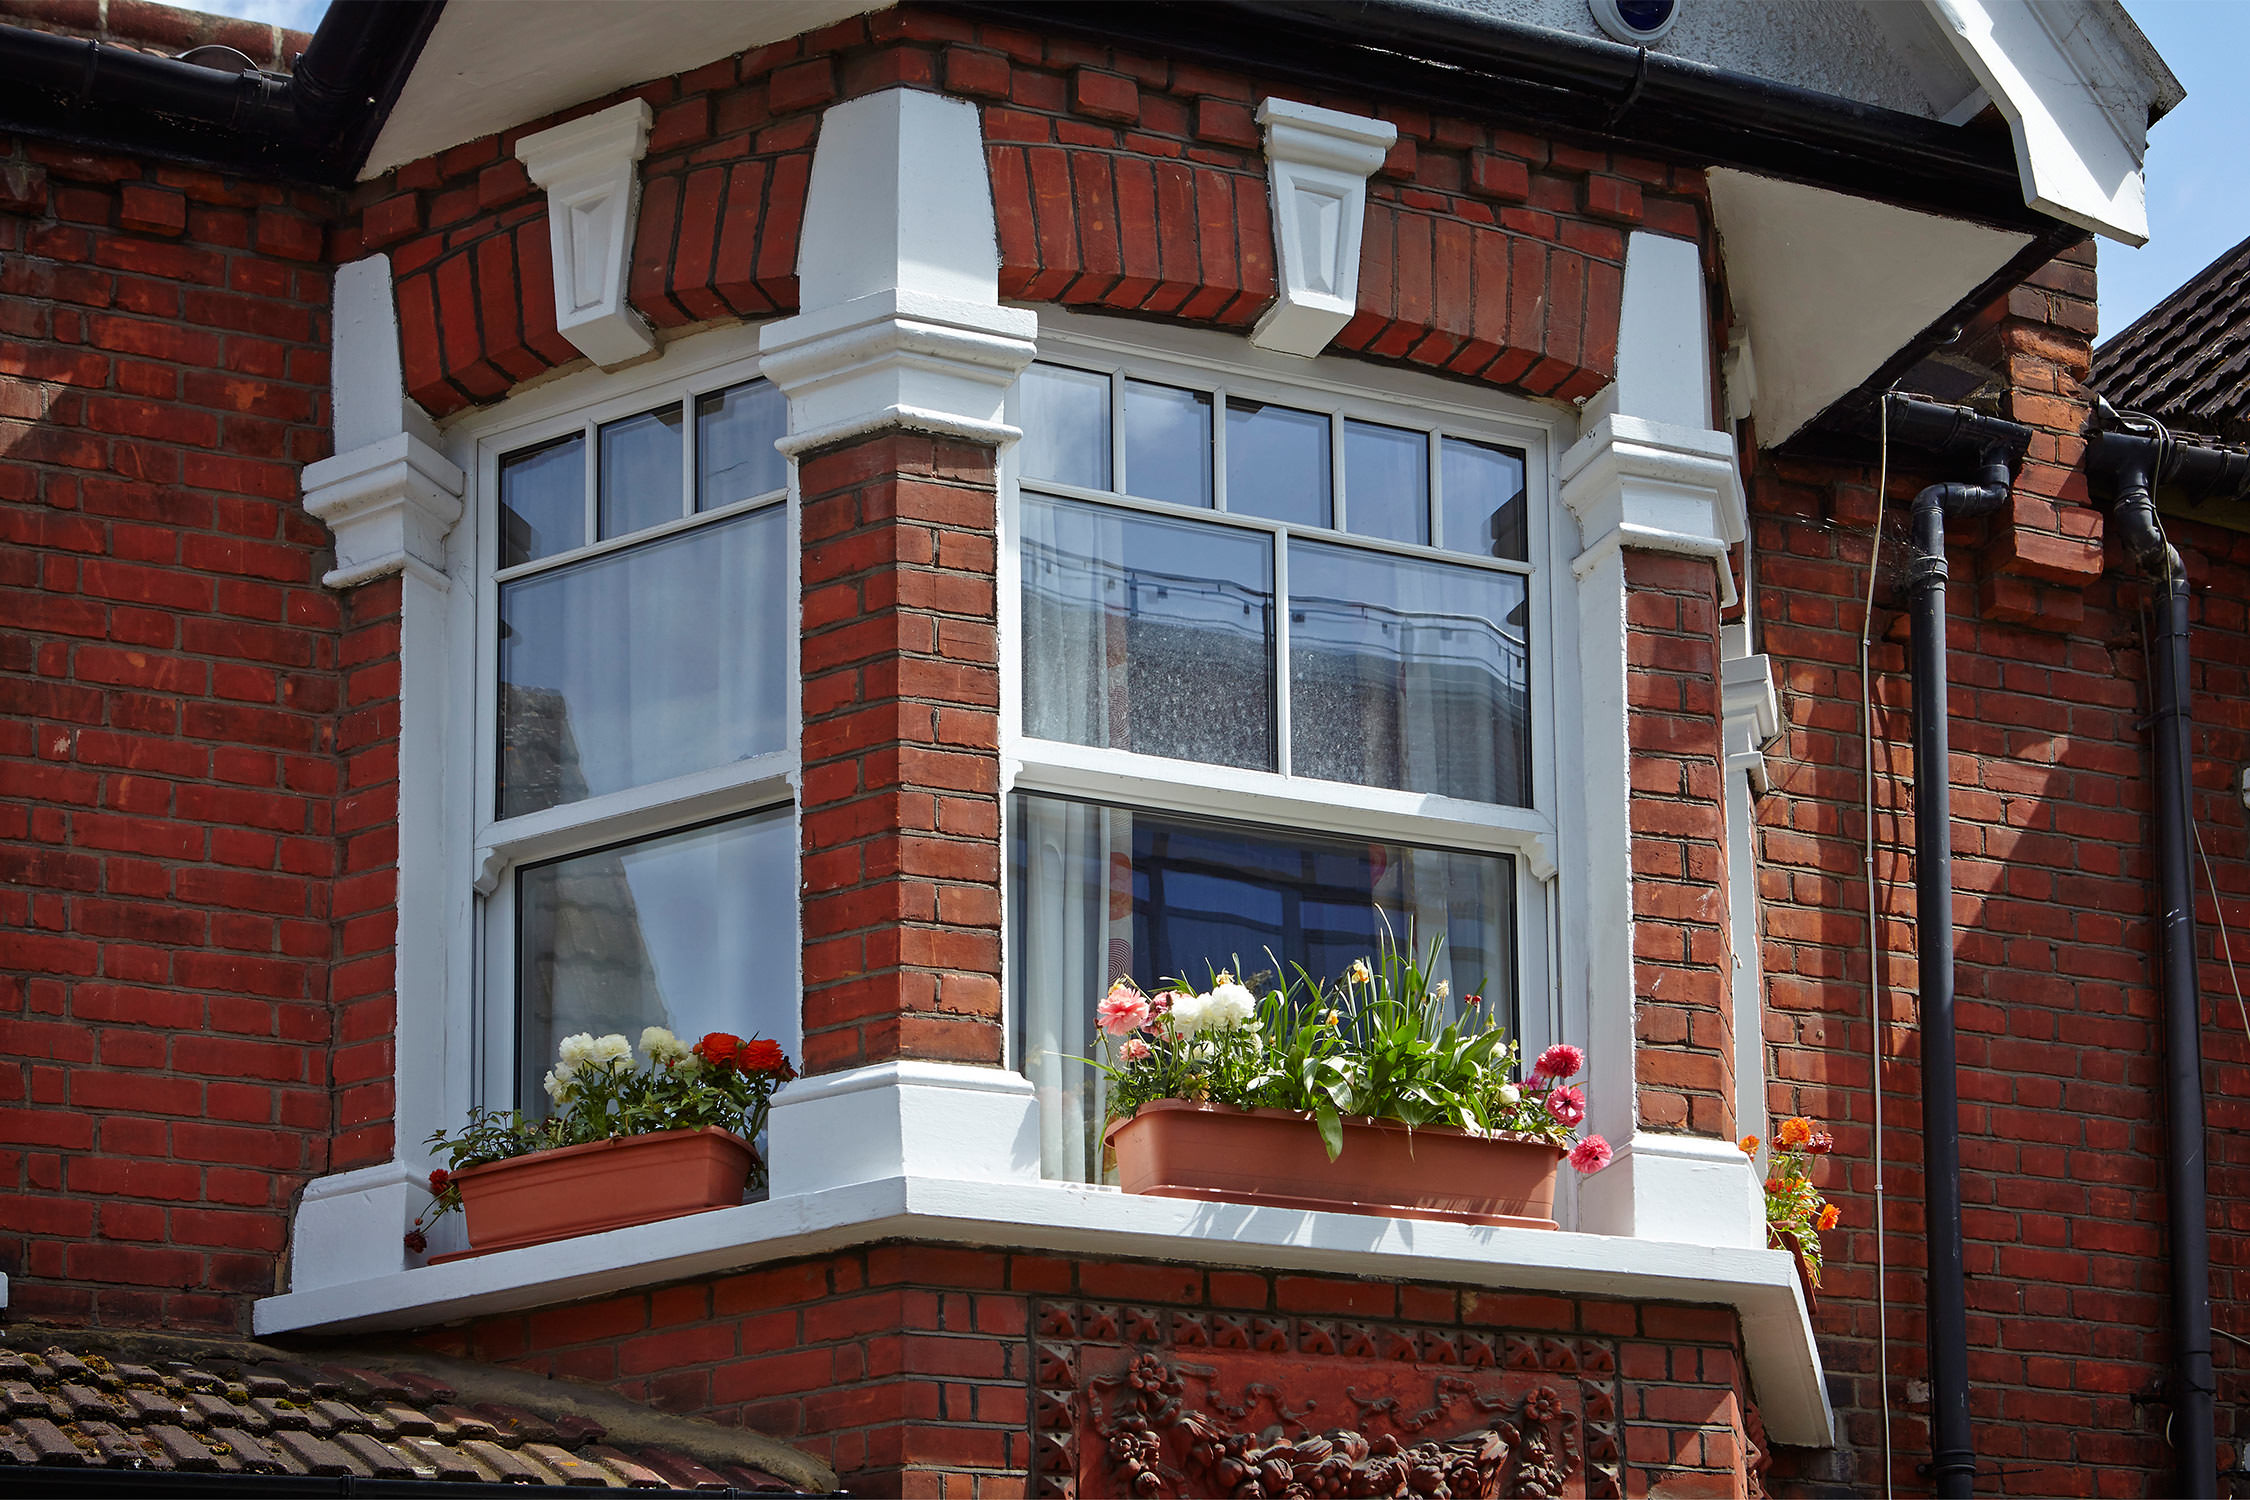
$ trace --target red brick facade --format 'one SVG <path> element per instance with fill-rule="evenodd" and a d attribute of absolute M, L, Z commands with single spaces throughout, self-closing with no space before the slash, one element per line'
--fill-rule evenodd
<path fill-rule="evenodd" d="M 1349 1382 L 1403 1364 L 1434 1392 L 1442 1380 L 1490 1384 L 1514 1369 L 1579 1388 L 1586 1494 L 1686 1497 L 1752 1494 L 1766 1458 L 1732 1311 L 1105 1259 L 1071 1259 L 923 1245 L 887 1245 L 534 1313 L 486 1319 L 425 1336 L 431 1350 L 598 1382 L 672 1410 L 708 1414 L 782 1436 L 829 1461 L 863 1494 L 993 1497 L 1064 1493 L 1046 1481 L 1077 1473 L 1088 1438 L 1066 1396 L 1109 1349 L 1157 1350 L 1175 1362 L 1224 1361 L 1229 1350 L 1253 1352 L 1293 1374 L 1287 1404 L 1316 1399 L 1315 1430 L 1353 1424 Z"/>
<path fill-rule="evenodd" d="M 392 1158 L 401 600 L 395 579 L 329 592 L 327 536 L 298 506 L 298 467 L 326 454 L 328 271 L 375 249 L 393 258 L 409 394 L 446 418 L 578 359 L 554 327 L 545 205 L 512 157 L 515 141 L 558 115 L 393 171 L 343 200 L 17 140 L 0 149 L 0 839 L 0 1256 L 15 1315 L 122 1326 L 239 1328 L 279 1275 L 292 1198 L 310 1177 Z M 2010 509 L 1954 536 L 1953 735 L 1971 1353 L 1980 1451 L 2026 1493 L 2141 1493 L 2170 1474 L 2156 1390 L 2168 1358 L 2138 592 L 2106 558 L 2080 460 L 2094 268 L 2074 251 L 2007 295 L 1965 334 L 2008 378 L 2002 412 L 2036 430 Z M 1764 1458 L 1731 1312 L 911 1246 L 881 1247 L 436 1332 L 437 1347 L 586 1379 L 801 1441 L 871 1492 L 1022 1494 L 1064 1434 L 1040 1405 L 1046 1345 L 1089 1346 L 1101 1315 L 1314 1359 L 1344 1324 L 1421 1372 L 1565 1347 L 1585 1402 L 1608 1349 L 1621 1486 L 1634 1495 L 1748 1493 Z M 915 8 L 883 12 L 632 90 L 655 110 L 629 289 L 634 308 L 665 333 L 794 310 L 797 235 L 822 108 L 901 82 L 980 102 L 1007 297 L 1241 330 L 1275 290 L 1255 101 L 1300 89 Z M 905 1058 L 1001 1060 L 996 550 L 992 456 L 979 447 L 890 435 L 809 456 L 801 465 L 805 1067 L 814 1072 Z M 1879 581 L 1873 632 L 1883 1025 L 1868 1024 L 1857 667 L 1875 472 L 1759 455 L 1750 473 L 1757 647 L 1773 659 L 1786 731 L 1756 813 L 1769 1114 L 1815 1113 L 1838 1132 L 1821 1184 L 1842 1206 L 1817 1325 L 1849 1446 L 1842 1455 L 1780 1454 L 1776 1474 L 1875 1481 L 1887 1389 L 1902 1493 L 1918 1491 L 1921 1284 L 1907 694 L 1894 595 Z M 1626 230 L 1710 241 L 1700 167 L 1603 152 L 1395 103 L 1318 94 L 1311 101 L 1392 119 L 1401 139 L 1371 187 L 1358 312 L 1337 348 L 1552 400 L 1590 396 L 1614 374 Z M 1768 1124 L 1736 1117 L 1715 579 L 1706 563 L 1629 553 L 1638 1071 L 1642 1128 L 1724 1138 Z M 2213 528 L 2175 523 L 2197 591 L 2197 809 L 2221 890 L 2250 892 L 2235 769 L 2250 756 L 2250 543 Z M 2250 1148 L 2238 1144 L 2250 1035 L 2212 946 L 2212 1191 L 2229 1206 L 2250 1186 Z M 1870 1057 L 1885 1057 L 1890 1367 L 1877 1362 Z M 2240 1309 L 2241 1236 L 2215 1239 L 2220 1324 Z M 1886 528 L 1928 478 L 1894 463 Z M 2222 1440 L 2243 1389 L 2220 1342 Z"/>
<path fill-rule="evenodd" d="M 298 466 L 325 454 L 329 270 L 320 258 L 322 200 L 283 188 L 34 143 L 9 142 L 0 158 L 0 466 L 0 922 L 0 1255 L 12 1280 L 10 1313 L 131 1325 L 238 1328 L 248 1297 L 272 1290 L 294 1191 L 329 1166 L 338 1117 L 329 1060 L 343 978 L 337 916 L 341 726 L 351 677 L 339 653 L 341 600 L 320 585 L 326 535 L 298 506 Z"/>
<path fill-rule="evenodd" d="M 989 448 L 899 434 L 826 450 L 803 458 L 803 812 L 804 1068 L 819 1073 L 904 1057 L 996 1064 L 1002 1059 L 998 727 L 999 683 L 993 459 Z"/>

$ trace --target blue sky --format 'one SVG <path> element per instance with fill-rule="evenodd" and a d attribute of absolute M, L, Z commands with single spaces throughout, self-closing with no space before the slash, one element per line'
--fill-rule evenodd
<path fill-rule="evenodd" d="M 2152 130 L 2147 172 L 2151 242 L 2137 251 L 2103 240 L 2099 249 L 2102 337 L 2118 332 L 2250 232 L 2250 170 L 2244 166 L 2245 143 L 2250 143 L 2250 90 L 2238 78 L 2244 59 L 2250 59 L 2250 0 L 2125 0 L 2126 7 L 2186 87 L 2188 99 Z M 307 30 L 314 29 L 329 0 L 185 0 L 196 8 Z"/>

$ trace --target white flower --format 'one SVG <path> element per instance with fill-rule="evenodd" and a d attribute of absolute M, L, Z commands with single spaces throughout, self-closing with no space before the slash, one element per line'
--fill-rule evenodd
<path fill-rule="evenodd" d="M 1520 1104 L 1522 1097 L 1522 1091 L 1518 1086 L 1512 1083 L 1502 1083 L 1498 1090 L 1498 1097 L 1503 1104 L 1510 1107 Z"/>
<path fill-rule="evenodd" d="M 594 1057 L 595 1042 L 590 1033 L 582 1032 L 565 1037 L 559 1046 L 559 1059 L 566 1069 L 574 1070 L 584 1065 Z"/>
<path fill-rule="evenodd" d="M 621 1034 L 606 1034 L 594 1042 L 592 1049 L 592 1061 L 603 1064 L 631 1061 L 632 1049 L 626 1038 Z"/>
<path fill-rule="evenodd" d="M 573 1089 L 575 1069 L 557 1068 L 547 1072 L 544 1079 L 544 1087 L 550 1098 L 556 1104 L 566 1103 Z"/>
<path fill-rule="evenodd" d="M 1450 991 L 1449 983 L 1445 981 L 1439 981 L 1433 988 L 1432 992 L 1433 996 L 1437 1001 L 1442 1002 L 1448 998 Z"/>
<path fill-rule="evenodd" d="M 1178 1033 L 1184 1037 L 1191 1037 L 1218 1024 L 1214 1014 L 1216 1006 L 1215 995 L 1210 993 L 1178 996 L 1174 999 L 1170 1014 Z"/>
<path fill-rule="evenodd" d="M 691 1056 L 691 1049 L 669 1030 L 659 1026 L 650 1026 L 642 1032 L 638 1048 L 652 1061 L 677 1063 Z"/>
<path fill-rule="evenodd" d="M 1349 971 L 1349 981 L 1358 984 L 1368 984 L 1372 982 L 1373 974 L 1365 958 L 1353 962 Z"/>
<path fill-rule="evenodd" d="M 1222 1029 L 1249 1024 L 1255 1014 L 1256 1006 L 1255 998 L 1247 988 L 1231 980 L 1225 980 L 1216 985 L 1208 998 L 1211 1004 L 1210 1015 L 1205 1024 Z"/>

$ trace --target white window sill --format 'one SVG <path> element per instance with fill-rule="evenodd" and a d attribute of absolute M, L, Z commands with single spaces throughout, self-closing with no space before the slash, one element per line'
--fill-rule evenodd
<path fill-rule="evenodd" d="M 1587 1234 L 1473 1226 L 1133 1196 L 1098 1187 L 893 1177 L 265 1298 L 255 1305 L 255 1333 L 344 1332 L 422 1327 L 578 1299 L 887 1240 L 909 1240 L 1500 1287 L 1512 1290 L 1728 1305 L 1738 1311 L 1758 1406 L 1774 1442 L 1827 1447 L 1833 1430 L 1821 1363 L 1791 1257 L 1777 1250 L 1722 1248 Z"/>

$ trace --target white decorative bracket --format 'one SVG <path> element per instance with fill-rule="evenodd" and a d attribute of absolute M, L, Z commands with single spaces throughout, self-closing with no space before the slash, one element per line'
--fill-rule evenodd
<path fill-rule="evenodd" d="M 403 432 L 305 467 L 302 478 L 305 509 L 328 525 L 334 535 L 337 565 L 322 581 L 331 588 L 347 588 L 386 574 L 413 569 L 441 588 L 445 586 L 445 537 L 462 514 L 465 477 L 461 470 L 413 434 Z"/>
<path fill-rule="evenodd" d="M 306 466 L 300 478 L 305 509 L 330 527 L 338 565 L 323 578 L 329 588 L 347 588 L 384 575 L 414 568 L 438 588 L 445 588 L 445 538 L 462 513 L 465 475 L 437 450 L 438 434 L 426 414 L 404 394 L 391 268 L 387 256 L 374 255 L 338 268 L 333 286 L 332 417 L 335 456 Z"/>
<path fill-rule="evenodd" d="M 1737 598 L 1726 554 L 1746 533 L 1746 509 L 1731 438 L 1714 430 L 1679 427 L 1618 414 L 1605 415 L 1562 457 L 1563 500 L 1579 523 L 1584 549 L 1573 568 L 1582 578 L 1599 559 L 1622 546 L 1710 558 L 1717 571 L 1722 603 L 1732 605 Z"/>
<path fill-rule="evenodd" d="M 639 205 L 640 184 L 637 164 L 646 150 L 653 112 L 645 101 L 634 99 L 520 139 L 515 152 L 534 182 L 547 191 L 557 326 L 562 335 L 597 364 L 610 368 L 641 357 L 657 347 L 648 326 L 626 301 L 628 257 Z"/>
<path fill-rule="evenodd" d="M 1762 747 L 1780 731 L 1779 711 L 1770 657 L 1747 653 L 1747 628 L 1736 623 L 1722 627 L 1721 691 L 1723 744 L 1728 769 L 1745 773 L 1753 790 L 1761 794 L 1769 788 L 1769 775 Z"/>
<path fill-rule="evenodd" d="M 1250 337 L 1261 348 L 1309 357 L 1319 354 L 1354 316 L 1366 203 L 1366 180 L 1379 168 L 1398 136 L 1391 123 L 1270 97 L 1261 104 L 1256 117 L 1264 129 L 1279 276 L 1279 299 L 1260 319 Z"/>
<path fill-rule="evenodd" d="M 792 455 L 885 429 L 908 428 L 998 445 L 1021 435 L 1004 421 L 1006 392 L 1036 352 L 1037 314 L 999 305 L 997 233 L 978 113 L 968 102 L 894 88 L 835 105 L 823 118 L 809 185 L 798 258 L 801 312 L 761 330 L 761 371 L 791 398 L 791 433 L 778 446 Z"/>

